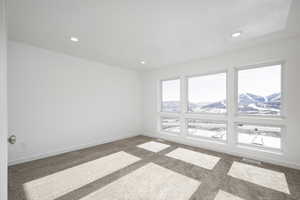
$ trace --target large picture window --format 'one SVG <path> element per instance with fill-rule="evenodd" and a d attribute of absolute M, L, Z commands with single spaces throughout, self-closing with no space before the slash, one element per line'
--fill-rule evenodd
<path fill-rule="evenodd" d="M 284 107 L 283 96 L 285 86 L 283 81 L 284 77 L 283 64 L 279 63 L 273 63 L 237 68 L 229 68 L 226 70 L 212 74 L 185 76 L 185 74 L 179 74 L 181 78 L 164 80 L 160 81 L 161 97 L 158 103 L 160 110 L 158 114 L 158 131 L 162 133 L 171 133 L 171 137 L 184 137 L 188 139 L 195 140 L 193 139 L 208 141 L 223 145 L 231 145 L 235 144 L 237 149 L 246 147 L 253 150 L 258 149 L 265 150 L 270 153 L 284 153 L 284 144 L 285 124 L 283 118 L 286 114 Z M 228 76 L 231 80 L 227 80 Z"/>
<path fill-rule="evenodd" d="M 180 112 L 180 79 L 176 79 L 172 80 L 167 80 L 161 81 L 161 112 Z"/>
<path fill-rule="evenodd" d="M 223 114 L 227 112 L 226 99 L 226 73 L 220 73 L 216 74 L 202 76 L 188 77 L 188 112 L 193 113 Z"/>
<path fill-rule="evenodd" d="M 242 115 L 247 115 L 270 116 L 279 116 L 282 114 L 281 109 L 282 105 L 281 90 L 281 65 L 272 65 L 263 67 L 246 69 L 238 70 L 238 113 Z"/>

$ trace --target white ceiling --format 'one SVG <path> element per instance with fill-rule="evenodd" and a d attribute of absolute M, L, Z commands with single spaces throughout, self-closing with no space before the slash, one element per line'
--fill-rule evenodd
<path fill-rule="evenodd" d="M 227 51 L 295 35 L 300 33 L 300 0 L 282 0 L 20 0 L 8 0 L 8 31 L 9 39 L 19 41 L 68 54 L 102 62 L 111 65 L 140 70 L 151 69 L 179 63 L 214 55 Z M 243 31 L 242 36 L 235 39 L 231 38 L 231 34 L 236 31 Z M 80 41 L 76 43 L 69 41 L 70 36 L 78 37 Z M 147 64 L 141 65 L 140 60 L 145 60 Z"/>

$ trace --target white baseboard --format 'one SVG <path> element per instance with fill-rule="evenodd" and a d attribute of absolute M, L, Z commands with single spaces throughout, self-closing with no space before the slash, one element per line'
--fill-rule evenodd
<path fill-rule="evenodd" d="M 240 157 L 244 157 L 253 159 L 268 163 L 296 169 L 300 169 L 300 164 L 291 162 L 289 162 L 282 160 L 278 160 L 267 158 L 263 158 L 249 154 L 246 153 L 227 150 L 222 149 L 210 148 L 209 146 L 205 146 L 185 138 L 181 138 L 174 136 L 167 135 L 161 134 L 154 134 L 147 132 L 143 132 L 143 134 L 131 134 L 119 137 L 112 138 L 104 140 L 100 142 L 98 141 L 91 143 L 84 144 L 78 145 L 55 151 L 48 152 L 32 156 L 30 156 L 14 160 L 8 162 L 9 167 L 10 166 L 27 162 L 40 159 L 49 157 L 65 153 L 78 150 L 111 142 L 139 135 L 150 136 L 148 137 L 159 138 L 164 139 L 183 144 L 196 147 L 207 149 L 218 152 L 222 153 L 226 153 L 232 155 Z"/>
<path fill-rule="evenodd" d="M 224 148 L 214 148 L 217 146 L 213 145 L 204 145 L 199 142 L 197 142 L 197 140 L 176 136 L 165 134 L 161 134 L 145 132 L 144 131 L 143 135 L 155 138 L 159 138 L 182 144 L 205 149 L 221 153 L 224 153 L 244 158 L 248 158 L 272 164 L 281 166 L 300 170 L 300 164 L 287 161 L 282 157 L 280 158 L 282 159 L 275 159 L 269 158 L 266 156 L 262 156 L 255 154 L 254 154 L 238 151 L 229 150 L 223 147 Z"/>
<path fill-rule="evenodd" d="M 77 145 L 62 149 L 54 151 L 42 153 L 42 154 L 33 155 L 21 158 L 14 160 L 8 161 L 8 166 L 10 166 L 27 162 L 36 160 L 53 156 L 61 154 L 78 150 L 86 148 L 103 144 L 107 143 L 112 142 L 123 139 L 136 136 L 142 134 L 129 134 L 123 136 L 106 139 L 101 141 L 102 142 L 97 141 L 95 142 Z"/>

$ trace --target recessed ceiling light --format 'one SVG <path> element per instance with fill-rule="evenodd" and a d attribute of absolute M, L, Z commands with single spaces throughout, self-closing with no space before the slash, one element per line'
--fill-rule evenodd
<path fill-rule="evenodd" d="M 241 36 L 242 33 L 240 32 L 236 32 L 232 34 L 233 39 L 234 38 L 238 38 L 237 37 Z"/>
<path fill-rule="evenodd" d="M 142 64 L 146 64 L 146 62 L 144 61 L 139 62 Z"/>
<path fill-rule="evenodd" d="M 70 37 L 70 40 L 74 42 L 79 42 L 79 39 L 76 37 Z"/>

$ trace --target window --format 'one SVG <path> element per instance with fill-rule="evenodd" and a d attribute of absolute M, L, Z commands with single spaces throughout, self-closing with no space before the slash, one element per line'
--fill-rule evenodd
<path fill-rule="evenodd" d="M 174 80 L 169 80 L 161 81 L 161 111 L 164 112 L 180 112 L 180 79 L 176 79 Z"/>
<path fill-rule="evenodd" d="M 226 73 L 219 73 L 217 74 L 209 75 L 193 77 L 188 78 L 188 112 L 195 113 L 204 113 L 223 114 L 227 112 L 226 105 Z"/>
<path fill-rule="evenodd" d="M 161 130 L 165 132 L 174 133 L 180 133 L 180 122 L 179 118 L 171 117 L 161 117 Z"/>
<path fill-rule="evenodd" d="M 238 70 L 238 113 L 244 115 L 272 116 L 281 116 L 281 104 L 282 106 L 281 97 L 281 65 L 274 65 L 272 66 L 254 68 L 248 69 Z"/>
<path fill-rule="evenodd" d="M 219 122 L 206 120 L 198 119 L 187 119 L 187 125 L 188 135 L 195 137 L 203 137 L 208 138 L 225 141 L 226 140 L 227 126 L 226 122 Z"/>
<path fill-rule="evenodd" d="M 192 76 L 182 78 L 163 80 L 160 81 L 160 90 L 161 94 L 157 104 L 160 108 L 158 115 L 157 126 L 158 132 L 171 134 L 175 137 L 185 137 L 191 140 L 200 138 L 219 144 L 228 145 L 229 148 L 242 147 L 251 147 L 253 151 L 261 149 L 271 153 L 284 153 L 284 145 L 289 145 L 284 142 L 285 126 L 283 119 L 285 112 L 283 99 L 283 95 L 285 86 L 282 81 L 283 77 L 283 65 L 278 62 L 239 68 L 235 70 L 229 69 L 222 72 L 211 74 Z M 232 91 L 236 96 L 228 98 L 227 93 L 231 95 Z M 227 85 L 228 77 L 235 80 L 230 80 L 231 84 Z M 229 135 L 228 126 L 233 132 Z M 235 109 L 229 109 L 228 106 L 233 107 Z"/>
<path fill-rule="evenodd" d="M 281 134 L 282 128 L 278 126 L 269 126 L 255 125 L 239 123 L 237 124 L 236 125 L 236 130 L 238 137 L 238 143 L 243 144 L 259 147 L 263 147 L 275 149 L 281 149 Z"/>

